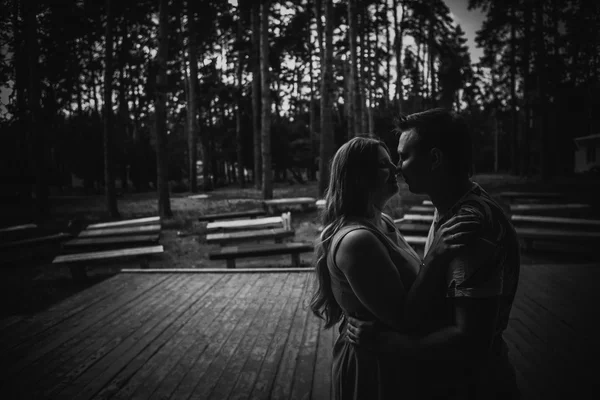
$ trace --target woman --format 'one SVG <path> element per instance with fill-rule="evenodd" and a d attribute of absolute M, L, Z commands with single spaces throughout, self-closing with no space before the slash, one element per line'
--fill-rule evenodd
<path fill-rule="evenodd" d="M 391 160 L 389 150 L 383 142 L 372 138 L 356 137 L 344 144 L 335 154 L 331 166 L 331 173 L 322 220 L 324 228 L 316 248 L 316 266 L 317 288 L 311 302 L 311 311 L 324 320 L 326 330 L 340 321 L 340 335 L 334 347 L 332 372 L 334 399 L 414 399 L 412 368 L 409 361 L 350 344 L 345 334 L 346 316 L 376 323 L 385 328 L 401 331 L 408 330 L 403 321 L 404 301 L 418 274 L 422 260 L 401 235 L 390 217 L 381 212 L 387 201 L 397 193 L 396 167 Z M 435 249 L 430 250 L 429 262 L 445 257 L 450 252 L 461 247 L 470 226 L 453 218 L 438 233 L 445 236 L 435 241 Z"/>

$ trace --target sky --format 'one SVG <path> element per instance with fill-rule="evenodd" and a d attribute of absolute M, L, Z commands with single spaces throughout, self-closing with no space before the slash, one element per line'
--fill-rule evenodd
<path fill-rule="evenodd" d="M 476 31 L 480 28 L 485 15 L 478 10 L 469 11 L 467 8 L 468 4 L 468 0 L 444 0 L 456 22 L 460 24 L 468 39 L 467 43 L 471 54 L 471 61 L 474 63 L 478 62 L 483 53 L 481 49 L 477 48 L 475 41 Z M 0 112 L 5 111 L 3 104 L 7 104 L 10 89 L 2 87 L 0 90 Z"/>
<path fill-rule="evenodd" d="M 444 1 L 450 10 L 455 20 L 461 27 L 465 33 L 468 40 L 467 44 L 468 44 L 471 55 L 471 59 L 472 63 L 477 63 L 483 54 L 483 50 L 476 47 L 475 39 L 476 31 L 480 29 L 485 16 L 480 10 L 475 10 L 469 11 L 467 8 L 468 4 L 468 0 L 444 0 Z"/>

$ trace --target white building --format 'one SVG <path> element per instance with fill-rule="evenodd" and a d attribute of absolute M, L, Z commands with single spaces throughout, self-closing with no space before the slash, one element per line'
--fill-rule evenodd
<path fill-rule="evenodd" d="M 600 134 L 595 134 L 586 136 L 580 137 L 574 139 L 576 145 L 575 156 L 575 161 L 574 172 L 579 173 L 589 171 L 592 167 L 596 167 L 600 168 Z"/>

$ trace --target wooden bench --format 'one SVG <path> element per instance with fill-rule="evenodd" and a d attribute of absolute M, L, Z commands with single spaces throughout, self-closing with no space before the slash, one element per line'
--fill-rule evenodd
<path fill-rule="evenodd" d="M 128 227 L 144 225 L 151 225 L 160 224 L 161 220 L 159 216 L 153 216 L 155 217 L 150 217 L 134 219 L 116 221 L 91 224 L 86 227 L 87 230 L 114 228 Z"/>
<path fill-rule="evenodd" d="M 300 268 L 300 254 L 313 251 L 314 247 L 312 243 L 298 242 L 287 242 L 289 243 L 266 244 L 262 244 L 238 246 L 230 246 L 221 248 L 219 251 L 209 253 L 209 259 L 214 260 L 226 260 L 227 264 L 227 268 L 235 268 L 235 259 L 240 258 L 261 257 L 268 256 L 283 255 L 287 254 L 291 255 L 292 267 L 296 268 Z"/>
<path fill-rule="evenodd" d="M 432 206 L 416 205 L 418 206 L 413 206 L 408 209 L 408 213 L 426 215 L 433 215 L 434 213 L 435 208 Z"/>
<path fill-rule="evenodd" d="M 72 237 L 72 235 L 68 233 L 61 232 L 56 234 L 47 235 L 12 241 L 0 243 L 0 249 L 10 249 L 49 243 L 55 242 L 59 242 L 68 238 Z"/>
<path fill-rule="evenodd" d="M 198 220 L 202 222 L 209 222 L 227 219 L 240 218 L 254 218 L 266 215 L 268 213 L 264 210 L 246 210 L 248 211 L 231 212 L 227 213 L 213 214 L 208 214 L 198 217 Z"/>
<path fill-rule="evenodd" d="M 510 212 L 515 213 L 544 212 L 542 211 L 557 212 L 564 211 L 568 212 L 573 211 L 587 211 L 591 208 L 589 204 L 577 203 L 565 203 L 561 204 L 510 204 Z"/>
<path fill-rule="evenodd" d="M 596 219 L 575 218 L 559 217 L 536 215 L 530 215 L 512 214 L 511 219 L 515 225 L 526 226 L 530 226 L 534 225 L 540 227 L 561 227 L 569 229 L 573 228 L 582 230 L 587 229 L 591 230 L 596 229 L 600 230 L 600 220 Z"/>
<path fill-rule="evenodd" d="M 159 242 L 160 233 L 153 233 L 155 234 L 141 235 L 119 236 L 93 237 L 76 238 L 63 243 L 63 249 L 70 251 L 75 251 L 81 249 L 103 249 L 107 248 L 114 249 L 121 248 L 133 245 L 139 246 L 140 245 L 145 245 Z"/>
<path fill-rule="evenodd" d="M 286 228 L 288 225 L 291 229 L 291 215 L 289 212 L 278 216 L 261 218 L 251 219 L 245 219 L 211 222 L 206 225 L 207 232 L 212 232 L 219 231 L 224 232 L 229 231 L 274 228 L 282 227 Z"/>
<path fill-rule="evenodd" d="M 248 231 L 220 232 L 208 234 L 207 233 L 206 240 L 208 244 L 217 244 L 221 246 L 229 245 L 237 243 L 252 241 L 269 240 L 269 239 L 273 240 L 277 243 L 281 243 L 284 239 L 292 237 L 295 235 L 295 231 L 291 229 L 279 228 L 266 228 L 268 229 L 263 229 Z"/>
<path fill-rule="evenodd" d="M 87 229 L 80 232 L 77 237 L 80 238 L 99 237 L 116 236 L 120 236 L 143 235 L 159 233 L 161 230 L 161 224 L 153 224 L 151 225 L 146 225 L 126 227 L 106 228 L 93 229 L 89 230 Z"/>
<path fill-rule="evenodd" d="M 414 233 L 427 235 L 431 226 L 429 225 L 417 223 L 404 222 L 396 223 L 396 225 L 403 235 Z"/>
<path fill-rule="evenodd" d="M 434 216 L 433 214 L 429 215 L 420 214 L 416 214 L 406 213 L 402 218 L 394 221 L 398 223 L 402 222 L 421 223 L 429 225 L 433 222 Z"/>
<path fill-rule="evenodd" d="M 497 196 L 509 202 L 511 202 L 516 199 L 523 200 L 533 201 L 554 200 L 559 200 L 565 197 L 563 193 L 553 192 L 526 192 L 508 191 L 503 192 L 499 192 Z"/>
<path fill-rule="evenodd" d="M 267 213 L 272 215 L 280 211 L 286 210 L 286 211 L 293 207 L 300 206 L 302 211 L 308 211 L 316 208 L 316 199 L 309 197 L 301 197 L 299 198 L 285 198 L 265 200 L 263 201 L 263 205 Z"/>
<path fill-rule="evenodd" d="M 522 243 L 524 250 L 531 250 L 533 247 L 533 243 L 537 241 L 550 242 L 554 242 L 558 244 L 574 244 L 596 246 L 600 241 L 600 231 L 591 231 L 569 230 L 560 229 L 538 228 L 529 228 L 517 227 L 516 230 L 518 236 Z"/>
<path fill-rule="evenodd" d="M 165 252 L 162 245 L 122 249 L 72 254 L 66 254 L 58 256 L 53 259 L 52 264 L 59 265 L 68 265 L 73 278 L 77 280 L 82 280 L 87 277 L 85 268 L 89 263 L 101 262 L 120 259 L 135 259 L 140 263 L 141 269 L 149 266 L 149 256 Z"/>
<path fill-rule="evenodd" d="M 25 224 L 0 228 L 0 235 L 3 235 L 8 233 L 24 231 L 38 228 L 36 224 L 31 223 L 29 224 Z"/>

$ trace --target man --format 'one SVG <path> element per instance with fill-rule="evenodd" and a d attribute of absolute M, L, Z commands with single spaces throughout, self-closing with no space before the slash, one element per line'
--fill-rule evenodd
<path fill-rule="evenodd" d="M 419 391 L 423 398 L 466 399 L 519 399 L 514 370 L 508 358 L 508 349 L 501 335 L 507 326 L 518 283 L 520 264 L 519 245 L 515 230 L 499 204 L 476 183 L 472 181 L 472 150 L 468 127 L 460 116 L 444 109 L 433 109 L 401 118 L 396 129 L 399 134 L 398 152 L 399 156 L 398 172 L 405 180 L 411 192 L 418 194 L 427 194 L 435 207 L 434 220 L 430 228 L 425 248 L 425 259 L 418 276 L 406 299 L 405 323 L 411 335 L 395 332 L 376 332 L 368 322 L 349 319 L 348 337 L 357 345 L 373 346 L 377 350 L 398 352 L 399 357 L 413 356 L 422 368 Z M 438 227 L 454 215 L 469 215 L 476 218 L 482 226 L 478 236 L 443 264 L 429 265 L 427 253 L 433 240 L 439 237 Z"/>

